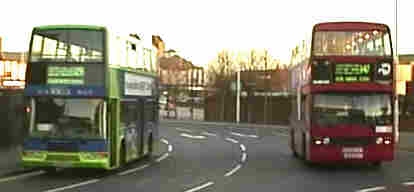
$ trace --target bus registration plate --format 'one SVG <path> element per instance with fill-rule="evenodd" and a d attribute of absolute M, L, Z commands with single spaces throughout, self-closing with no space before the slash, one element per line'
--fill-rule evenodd
<path fill-rule="evenodd" d="M 343 157 L 346 159 L 362 159 L 363 157 L 363 148 L 361 147 L 346 147 L 342 149 Z"/>

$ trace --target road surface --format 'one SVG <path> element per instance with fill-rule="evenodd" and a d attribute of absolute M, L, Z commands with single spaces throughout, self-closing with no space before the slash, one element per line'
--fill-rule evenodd
<path fill-rule="evenodd" d="M 380 169 L 367 165 L 317 166 L 310 167 L 292 156 L 287 144 L 288 140 L 286 131 L 282 128 L 250 127 L 249 126 L 238 128 L 229 124 L 187 123 L 179 122 L 175 123 L 163 122 L 160 128 L 161 140 L 158 145 L 153 158 L 137 161 L 120 170 L 109 171 L 59 170 L 55 173 L 48 173 L 37 171 L 0 178 L 0 187 L 2 191 L 32 191 L 51 192 L 66 191 L 70 192 L 79 191 L 135 191 L 204 192 L 208 191 L 227 192 L 278 191 L 321 191 L 361 191 L 407 191 L 414 190 L 414 165 L 414 153 L 405 151 L 398 151 L 396 160 L 390 163 L 384 163 Z"/>

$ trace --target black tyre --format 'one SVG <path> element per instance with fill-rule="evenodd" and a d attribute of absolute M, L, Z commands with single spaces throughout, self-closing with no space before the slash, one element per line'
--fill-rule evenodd
<path fill-rule="evenodd" d="M 303 133 L 302 138 L 302 159 L 306 162 L 307 160 L 306 155 L 307 157 L 307 153 L 306 146 L 307 148 L 306 143 L 306 137 Z"/>
<path fill-rule="evenodd" d="M 291 141 L 290 142 L 292 154 L 295 158 L 298 158 L 299 156 L 296 150 L 296 148 L 294 140 L 294 132 L 292 129 L 290 132 Z"/>
<path fill-rule="evenodd" d="M 147 157 L 151 157 L 153 153 L 154 144 L 153 139 L 152 133 L 149 137 L 148 142 L 148 150 Z"/>
<path fill-rule="evenodd" d="M 55 167 L 46 167 L 41 169 L 43 170 L 43 171 L 47 173 L 52 174 L 57 172 L 57 168 Z"/>
<path fill-rule="evenodd" d="M 380 168 L 382 164 L 382 162 L 380 161 L 375 161 L 377 162 L 373 162 L 372 165 L 376 168 Z"/>
<path fill-rule="evenodd" d="M 120 166 L 124 166 L 126 163 L 126 154 L 125 145 L 123 144 L 121 145 L 120 154 Z"/>

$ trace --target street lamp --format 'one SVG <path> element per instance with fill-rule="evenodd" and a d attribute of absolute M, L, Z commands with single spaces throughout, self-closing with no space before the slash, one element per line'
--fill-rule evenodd
<path fill-rule="evenodd" d="M 240 119 L 241 107 L 240 108 L 241 102 L 241 72 L 242 68 L 241 66 L 241 62 L 246 62 L 244 61 L 248 60 L 248 56 L 238 51 L 237 52 L 232 54 L 232 63 L 233 61 L 236 65 L 235 64 L 236 74 L 236 116 L 236 123 L 238 124 L 240 123 Z"/>
<path fill-rule="evenodd" d="M 240 95 L 241 90 L 240 75 L 241 68 L 240 63 L 240 56 L 239 52 L 234 53 L 232 55 L 232 62 L 235 62 L 236 64 L 236 77 L 237 75 L 236 84 L 236 123 L 239 124 L 240 120 Z"/>
<path fill-rule="evenodd" d="M 240 88 L 241 90 L 240 81 L 240 73 L 241 69 L 240 67 L 240 63 L 238 63 L 237 72 L 237 87 L 236 85 L 237 93 L 236 110 L 236 123 L 239 124 L 240 120 Z"/>

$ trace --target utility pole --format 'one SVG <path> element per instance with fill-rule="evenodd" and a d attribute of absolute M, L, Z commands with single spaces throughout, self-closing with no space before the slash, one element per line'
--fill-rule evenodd
<path fill-rule="evenodd" d="M 264 109 L 264 124 L 268 123 L 267 122 L 267 106 L 268 100 L 267 102 L 268 96 L 268 81 L 267 77 L 268 79 L 267 66 L 267 50 L 265 50 L 265 58 L 264 56 L 265 62 L 265 66 L 264 81 L 265 91 L 264 89 L 265 94 Z"/>
<path fill-rule="evenodd" d="M 240 62 L 238 62 L 237 73 L 237 98 L 236 103 L 237 101 L 236 106 L 236 123 L 239 124 L 240 120 L 240 90 L 241 92 L 240 83 L 240 70 L 241 70 L 240 66 Z"/>
<path fill-rule="evenodd" d="M 191 116 L 191 120 L 194 120 L 194 114 L 193 116 L 194 110 L 194 99 L 193 95 L 194 81 L 193 82 L 194 78 L 194 70 L 195 70 L 193 66 L 190 70 L 191 75 L 190 80 L 190 95 L 189 93 L 191 102 L 190 112 Z"/>

